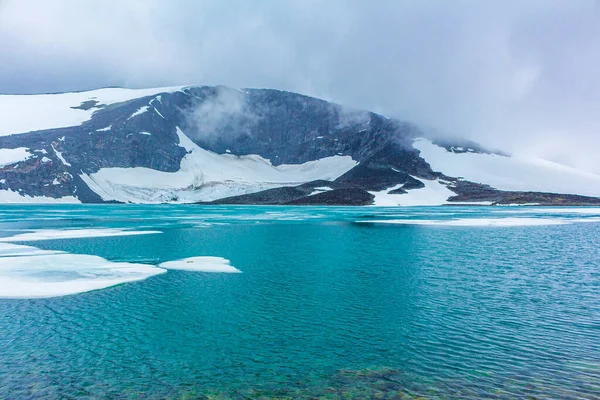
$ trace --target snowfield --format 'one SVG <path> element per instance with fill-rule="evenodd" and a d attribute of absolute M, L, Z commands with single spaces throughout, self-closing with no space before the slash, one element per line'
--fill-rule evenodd
<path fill-rule="evenodd" d="M 180 146 L 186 149 L 189 153 L 182 159 L 179 172 L 165 172 L 143 167 L 129 168 L 102 168 L 97 172 L 89 175 L 85 174 L 80 175 L 86 184 L 104 200 L 114 200 L 123 202 L 150 203 L 172 202 L 187 203 L 202 201 L 210 201 L 226 197 L 246 194 L 277 187 L 297 185 L 316 180 L 334 180 L 358 164 L 350 156 L 333 156 L 296 165 L 285 165 L 273 166 L 270 161 L 257 155 L 239 156 L 228 154 L 217 154 L 201 148 L 189 139 L 181 129 L 177 128 Z"/>
<path fill-rule="evenodd" d="M 580 195 L 596 197 L 600 197 L 600 176 L 538 158 L 527 158 L 516 156 L 508 157 L 495 154 L 463 153 L 454 153 L 434 144 L 428 139 L 420 138 L 415 140 L 413 146 L 421 152 L 421 157 L 430 164 L 433 170 L 441 172 L 448 176 L 462 178 L 469 181 L 487 184 L 497 189 L 512 191 L 530 191 Z"/>
<path fill-rule="evenodd" d="M 100 105 L 108 105 L 147 96 L 175 92 L 181 90 L 186 86 L 147 89 L 136 89 L 108 88 L 82 92 L 34 95 L 0 95 L 0 110 L 2 110 L 2 118 L 0 118 L 0 136 L 4 136 L 40 130 L 77 126 L 89 120 L 97 108 L 92 108 L 88 110 L 70 108 L 80 106 L 83 102 L 94 100 Z"/>

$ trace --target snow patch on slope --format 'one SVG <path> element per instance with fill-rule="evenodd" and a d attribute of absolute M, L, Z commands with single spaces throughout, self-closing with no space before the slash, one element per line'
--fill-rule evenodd
<path fill-rule="evenodd" d="M 315 187 L 314 190 L 307 196 L 312 196 L 318 194 L 333 190 L 332 188 L 325 186 L 323 187 Z"/>
<path fill-rule="evenodd" d="M 171 87 L 144 89 L 107 88 L 83 92 L 54 94 L 30 95 L 0 95 L 0 136 L 22 133 L 33 131 L 77 126 L 90 119 L 97 108 L 86 110 L 70 108 L 80 106 L 83 102 L 94 100 L 100 105 L 107 105 L 162 93 L 169 93 L 181 90 L 184 86 L 177 87 Z"/>
<path fill-rule="evenodd" d="M 62 156 L 62 152 L 58 151 L 54 146 L 53 144 L 52 147 L 56 155 L 60 160 L 63 164 L 70 167 L 71 165 L 70 163 L 66 161 L 64 157 Z"/>
<path fill-rule="evenodd" d="M 149 106 L 143 106 L 131 115 L 128 119 L 129 120 L 148 111 L 149 110 Z"/>
<path fill-rule="evenodd" d="M 415 140 L 413 146 L 420 151 L 421 155 L 431 166 L 433 170 L 441 172 L 448 176 L 460 178 L 473 182 L 487 184 L 497 189 L 513 191 L 531 191 L 582 195 L 587 196 L 600 197 L 600 176 L 538 158 L 511 157 L 495 154 L 483 154 L 467 152 L 460 153 L 450 152 L 426 139 L 420 138 Z"/>
<path fill-rule="evenodd" d="M 285 165 L 273 166 L 270 161 L 257 155 L 238 156 L 230 154 L 218 154 L 202 149 L 177 128 L 179 143 L 188 153 L 182 159 L 179 172 L 165 172 L 143 167 L 127 168 L 103 168 L 92 174 L 80 174 L 81 177 L 90 188 L 105 200 L 115 200 L 123 202 L 141 202 L 145 203 L 174 202 L 184 203 L 215 200 L 221 198 L 251 193 L 282 186 L 292 186 L 316 180 L 334 180 L 356 166 L 357 162 L 348 156 L 334 156 L 297 165 Z"/>
<path fill-rule="evenodd" d="M 381 191 L 371 191 L 370 193 L 375 196 L 373 206 L 427 206 L 448 204 L 447 199 L 455 194 L 444 185 L 437 180 L 430 180 L 415 178 L 424 183 L 425 187 L 418 189 L 414 189 L 408 190 L 406 194 L 391 194 L 388 192 L 401 188 L 403 184 L 397 185 Z"/>
<path fill-rule="evenodd" d="M 110 126 L 103 128 L 95 130 L 98 132 L 110 131 L 112 127 L 112 125 L 108 125 Z"/>
<path fill-rule="evenodd" d="M 0 149 L 0 169 L 8 165 L 14 164 L 18 162 L 27 160 L 29 158 L 33 155 L 30 153 L 28 148 L 22 147 L 18 147 L 20 148 L 15 148 L 11 149 L 5 148 Z"/>

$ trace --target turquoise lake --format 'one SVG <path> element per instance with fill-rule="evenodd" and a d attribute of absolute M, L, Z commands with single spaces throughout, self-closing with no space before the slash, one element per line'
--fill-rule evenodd
<path fill-rule="evenodd" d="M 10 242 L 44 249 L 99 256 L 108 260 L 156 265 L 162 262 L 197 256 L 217 256 L 229 260 L 242 274 L 171 271 L 142 280 L 85 293 L 44 299 L 0 299 L 0 399 L 70 399 L 317 398 L 340 399 L 480 398 L 600 399 L 600 209 L 515 207 L 286 207 L 158 205 L 4 205 L 0 207 L 0 238 L 30 231 L 109 228 L 162 231 L 158 234 Z"/>

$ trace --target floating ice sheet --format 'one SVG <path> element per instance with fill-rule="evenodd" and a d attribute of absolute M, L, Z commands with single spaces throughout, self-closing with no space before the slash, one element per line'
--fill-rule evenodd
<path fill-rule="evenodd" d="M 568 208 L 556 207 L 547 207 L 543 208 L 539 207 L 527 207 L 516 210 L 507 210 L 501 208 L 492 210 L 497 213 L 512 213 L 516 214 L 535 213 L 558 214 L 577 214 L 596 215 L 600 215 L 600 208 L 596 207 L 590 207 L 580 208 L 572 207 Z"/>
<path fill-rule="evenodd" d="M 61 239 L 84 238 L 123 236 L 154 234 L 163 233 L 160 231 L 150 230 L 142 231 L 115 229 L 65 229 L 63 230 L 45 229 L 43 230 L 37 230 L 8 237 L 0 238 L 0 242 L 18 242 L 31 241 L 50 240 Z"/>
<path fill-rule="evenodd" d="M 68 295 L 101 289 L 120 284 L 145 279 L 154 275 L 166 272 L 166 270 L 149 265 L 120 262 L 111 262 L 98 256 L 74 254 L 40 250 L 34 247 L 0 243 L 0 298 L 37 298 L 52 297 Z"/>
<path fill-rule="evenodd" d="M 557 225 L 569 224 L 567 220 L 544 218 L 468 218 L 464 219 L 438 220 L 395 219 L 391 220 L 386 220 L 356 221 L 363 223 L 393 224 L 410 225 L 439 226 L 454 226 L 477 227 L 486 227 L 484 226 L 494 227 L 536 226 Z"/>
<path fill-rule="evenodd" d="M 37 196 L 21 195 L 19 192 L 8 189 L 2 189 L 0 192 L 0 203 L 59 203 L 72 204 L 81 203 L 78 199 L 72 196 L 67 196 L 59 198 L 56 198 L 44 196 Z"/>
<path fill-rule="evenodd" d="M 196 257 L 186 258 L 178 260 L 166 262 L 159 264 L 159 268 L 178 270 L 201 272 L 228 273 L 241 273 L 241 271 L 231 265 L 229 260 L 220 257 L 202 256 L 200 257 Z"/>

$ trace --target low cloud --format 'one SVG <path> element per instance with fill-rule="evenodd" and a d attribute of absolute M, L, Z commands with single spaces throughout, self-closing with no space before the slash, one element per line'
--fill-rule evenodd
<path fill-rule="evenodd" d="M 197 103 L 188 110 L 186 116 L 188 129 L 186 131 L 195 139 L 201 142 L 213 143 L 217 141 L 229 142 L 242 136 L 251 136 L 253 128 L 259 121 L 260 117 L 251 110 L 247 101 L 247 95 L 242 91 L 221 86 L 217 86 L 214 90 L 207 88 L 200 93 L 201 97 L 196 97 Z"/>
<path fill-rule="evenodd" d="M 337 114 L 338 122 L 335 128 L 341 129 L 358 126 L 366 126 L 370 121 L 371 117 L 371 113 L 365 110 L 363 110 L 345 106 L 340 106 Z"/>

